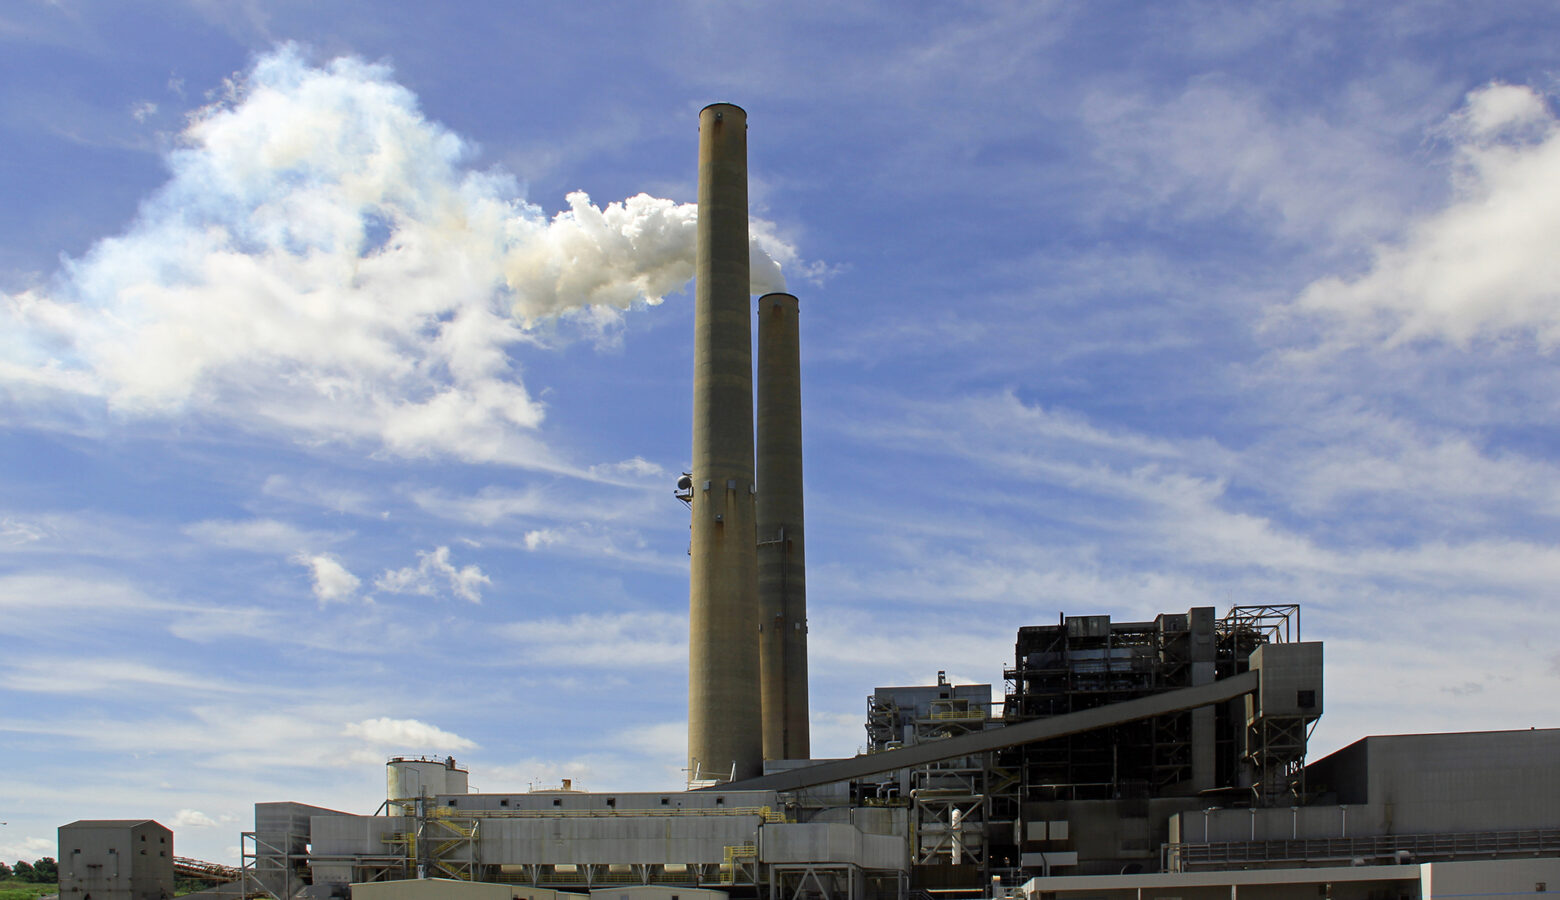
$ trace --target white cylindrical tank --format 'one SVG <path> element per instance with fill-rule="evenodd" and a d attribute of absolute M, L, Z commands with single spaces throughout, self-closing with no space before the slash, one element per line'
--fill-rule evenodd
<path fill-rule="evenodd" d="M 444 794 L 466 794 L 468 787 L 468 772 L 457 765 L 453 757 L 393 757 L 387 763 L 387 799 L 403 815 L 416 815 L 416 799 Z"/>

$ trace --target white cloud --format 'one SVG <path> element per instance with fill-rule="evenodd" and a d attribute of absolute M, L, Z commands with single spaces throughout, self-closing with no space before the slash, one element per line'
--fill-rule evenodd
<path fill-rule="evenodd" d="M 38 541 L 47 536 L 47 531 L 38 525 L 6 516 L 0 518 L 0 543 L 19 545 Z"/>
<path fill-rule="evenodd" d="M 1329 277 L 1313 282 L 1297 299 L 1298 310 L 1322 314 L 1337 325 L 1336 341 L 1396 344 L 1424 339 L 1445 340 L 1461 346 L 1480 338 L 1531 336 L 1548 350 L 1560 343 L 1560 254 L 1555 251 L 1553 235 L 1560 233 L 1560 127 L 1542 96 L 1531 88 L 1494 83 L 1471 92 L 1447 129 L 1455 149 L 1454 198 L 1448 205 L 1411 224 L 1402 240 L 1376 245 L 1370 270 L 1355 278 Z"/>
<path fill-rule="evenodd" d="M 335 556 L 327 553 L 315 554 L 300 553 L 293 557 L 294 562 L 309 569 L 315 598 L 323 605 L 331 602 L 350 600 L 361 583 Z"/>
<path fill-rule="evenodd" d="M 267 518 L 242 520 L 205 520 L 186 526 L 184 530 L 187 535 L 204 543 L 222 547 L 260 553 L 293 554 L 302 552 L 303 548 L 332 540 L 332 536 L 322 532 L 303 530 L 289 523 Z"/>
<path fill-rule="evenodd" d="M 176 812 L 169 823 L 170 827 L 176 830 L 182 828 L 193 828 L 216 827 L 218 823 L 208 815 L 195 809 L 183 808 Z"/>
<path fill-rule="evenodd" d="M 297 504 L 327 509 L 334 512 L 365 516 L 382 514 L 384 510 L 376 510 L 370 507 L 374 497 L 369 492 L 342 486 L 337 481 L 313 478 L 300 478 L 274 474 L 266 478 L 261 489 L 264 495 Z"/>
<path fill-rule="evenodd" d="M 439 596 L 445 586 L 456 596 L 474 603 L 481 603 L 481 586 L 491 584 L 491 580 L 474 564 L 456 568 L 450 561 L 450 552 L 448 546 L 440 546 L 431 551 L 418 551 L 418 566 L 386 571 L 375 581 L 376 589 L 398 594 L 412 594 L 426 596 Z"/>
<path fill-rule="evenodd" d="M 166 692 L 175 691 L 187 694 L 231 694 L 241 692 L 241 688 L 214 677 L 177 671 L 130 659 L 77 659 L 62 667 L 57 659 L 42 660 L 18 660 L 11 663 L 9 670 L 0 676 L 0 684 L 8 689 L 33 693 L 66 694 L 93 697 L 113 693 L 136 693 L 151 689 Z"/>
<path fill-rule="evenodd" d="M 396 719 L 381 717 L 347 724 L 343 730 L 344 735 L 361 739 L 375 747 L 411 748 L 440 752 L 472 749 L 477 746 L 473 741 L 423 722 L 413 719 Z"/>
<path fill-rule="evenodd" d="M 4 860 L 33 862 L 45 856 L 53 857 L 57 855 L 58 847 L 57 840 L 38 837 L 18 837 L 0 844 L 0 859 Z"/>
<path fill-rule="evenodd" d="M 525 645 L 524 657 L 533 662 L 569 662 L 588 657 L 614 666 L 668 665 L 684 664 L 687 658 L 687 618 L 683 615 L 638 611 L 602 614 L 583 614 L 572 617 L 511 622 L 495 630 L 507 641 Z"/>
<path fill-rule="evenodd" d="M 1104 209 L 1155 206 L 1183 218 L 1255 216 L 1284 238 L 1350 243 L 1382 234 L 1393 225 L 1398 204 L 1391 189 L 1404 178 L 1396 162 L 1396 150 L 1381 132 L 1373 105 L 1357 110 L 1341 103 L 1338 122 L 1312 113 L 1297 113 L 1279 109 L 1255 87 L 1212 74 L 1197 78 L 1174 94 L 1137 91 L 1120 93 L 1097 88 L 1084 95 L 1079 111 L 1085 124 L 1096 133 L 1095 156 L 1112 174 L 1098 195 Z"/>
<path fill-rule="evenodd" d="M 693 271 L 695 206 L 640 195 L 598 208 L 583 192 L 569 194 L 568 209 L 551 218 L 521 199 L 511 175 L 463 168 L 471 152 L 463 139 L 423 117 L 414 95 L 393 81 L 387 67 L 344 56 L 316 69 L 290 44 L 260 58 L 224 100 L 198 112 L 167 159 L 173 178 L 144 203 L 131 228 L 66 264 L 51 285 L 4 297 L 0 309 L 0 381 L 41 405 L 62 391 L 99 399 L 123 414 L 168 415 L 191 409 L 312 441 L 371 442 L 407 458 L 438 455 L 567 469 L 533 435 L 545 412 L 519 379 L 510 354 L 539 319 L 572 314 L 598 330 L 637 300 L 653 304 L 688 283 Z M 755 228 L 754 247 L 795 255 L 764 228 Z M 756 290 L 780 286 L 767 267 L 757 268 Z"/>

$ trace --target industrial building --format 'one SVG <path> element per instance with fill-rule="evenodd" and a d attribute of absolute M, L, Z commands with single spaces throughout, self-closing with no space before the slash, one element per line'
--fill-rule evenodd
<path fill-rule="evenodd" d="M 175 893 L 173 838 L 171 830 L 153 820 L 79 820 L 58 828 L 58 854 L 60 900 L 169 900 Z"/>
<path fill-rule="evenodd" d="M 846 760 L 769 760 L 762 776 L 683 791 L 468 793 L 466 770 L 450 757 L 401 757 L 388 762 L 386 801 L 376 815 L 355 815 L 292 803 L 257 803 L 255 832 L 245 834 L 244 870 L 254 889 L 276 898 L 344 896 L 362 886 L 420 878 L 501 885 L 520 897 L 660 888 L 659 900 L 700 890 L 767 898 L 1046 897 L 1436 897 L 1482 883 L 1490 896 L 1527 896 L 1560 880 L 1560 730 L 1370 737 L 1306 766 L 1303 737 L 1321 711 L 1321 646 L 1297 639 L 1295 607 L 1234 608 L 1218 619 L 1208 607 L 1127 624 L 1092 615 L 1019 630 L 1003 702 L 994 702 L 990 684 L 880 687 L 869 696 L 863 724 L 870 751 Z"/>
<path fill-rule="evenodd" d="M 1126 623 L 1096 613 L 1018 627 L 1012 660 L 992 660 L 992 684 L 880 686 L 869 695 L 864 718 L 867 752 L 847 759 L 812 759 L 809 744 L 798 299 L 788 294 L 750 295 L 745 114 L 739 107 L 717 103 L 700 112 L 692 465 L 676 489 L 690 516 L 689 781 L 674 791 L 586 792 L 570 789 L 470 793 L 467 770 L 452 757 L 400 756 L 388 760 L 385 801 L 373 814 L 355 814 L 293 802 L 258 802 L 253 830 L 242 834 L 244 894 L 275 898 L 559 900 L 589 893 L 594 900 L 707 900 L 718 895 L 776 900 L 963 897 L 1315 897 L 1387 900 L 1469 895 L 1528 896 L 1560 884 L 1560 731 L 1370 737 L 1308 766 L 1307 741 L 1324 708 L 1323 646 L 1302 639 L 1299 606 L 1278 604 L 1199 607 Z M 756 378 L 752 321 L 758 319 Z"/>

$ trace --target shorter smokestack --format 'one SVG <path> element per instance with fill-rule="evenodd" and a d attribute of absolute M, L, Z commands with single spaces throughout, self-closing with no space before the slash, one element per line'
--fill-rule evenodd
<path fill-rule="evenodd" d="M 800 370 L 799 361 L 799 305 L 796 297 L 787 293 L 769 293 L 759 299 L 758 312 L 756 465 L 757 469 L 758 595 L 761 614 L 759 654 L 763 719 L 763 750 L 765 759 L 810 759 L 808 693 Z"/>

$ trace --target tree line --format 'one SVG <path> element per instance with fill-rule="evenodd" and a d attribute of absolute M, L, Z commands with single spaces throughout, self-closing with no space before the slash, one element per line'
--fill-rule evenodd
<path fill-rule="evenodd" d="M 59 880 L 56 860 L 51 857 L 44 857 L 31 863 L 24 861 L 17 861 L 13 867 L 0 861 L 0 880 L 12 879 L 32 883 L 55 883 Z"/>

